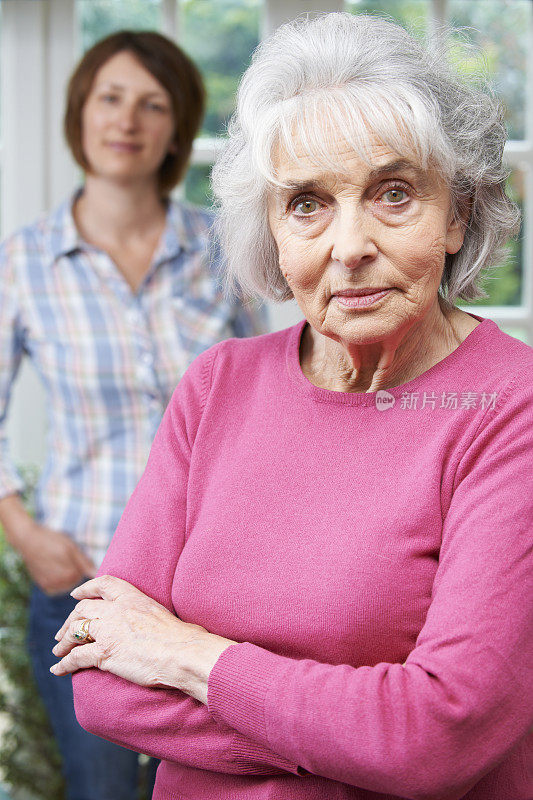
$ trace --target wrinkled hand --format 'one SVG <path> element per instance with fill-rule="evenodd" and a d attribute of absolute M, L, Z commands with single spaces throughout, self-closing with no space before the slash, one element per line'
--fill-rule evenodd
<path fill-rule="evenodd" d="M 220 653 L 234 642 L 209 633 L 200 626 L 183 622 L 163 606 L 124 580 L 108 575 L 104 575 L 88 581 L 75 589 L 72 594 L 79 602 L 56 635 L 58 642 L 52 652 L 62 660 L 50 670 L 56 675 L 62 675 L 89 667 L 97 667 L 137 684 L 148 687 L 174 687 L 205 703 L 207 702 L 207 678 Z M 79 629 L 81 620 L 90 620 L 89 631 L 95 642 L 80 643 L 73 634 Z"/>
<path fill-rule="evenodd" d="M 96 574 L 96 568 L 94 564 L 66 534 L 50 529 L 33 521 L 20 550 L 26 566 L 33 580 L 46 594 L 51 595 L 67 592 L 86 578 Z"/>

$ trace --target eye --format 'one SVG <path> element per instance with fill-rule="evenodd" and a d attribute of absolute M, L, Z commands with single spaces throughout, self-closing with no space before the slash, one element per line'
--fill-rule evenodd
<path fill-rule="evenodd" d="M 405 188 L 398 186 L 387 189 L 379 198 L 387 205 L 404 205 L 409 199 L 409 195 Z"/>
<path fill-rule="evenodd" d="M 299 217 L 310 216 L 317 212 L 320 209 L 321 205 L 318 201 L 310 197 L 305 198 L 298 198 L 291 203 L 291 210 Z"/>
<path fill-rule="evenodd" d="M 166 113 L 168 109 L 165 107 L 157 103 L 148 101 L 145 103 L 147 109 L 151 111 L 155 111 L 161 113 Z"/>

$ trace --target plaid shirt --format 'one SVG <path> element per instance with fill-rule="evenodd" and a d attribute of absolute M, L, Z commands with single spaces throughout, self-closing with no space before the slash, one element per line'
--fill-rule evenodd
<path fill-rule="evenodd" d="M 0 248 L 0 497 L 20 491 L 24 486 L 8 455 L 4 424 L 11 386 L 24 353 L 30 357 L 45 387 L 48 415 L 47 461 L 36 491 L 36 516 L 44 525 L 68 533 L 99 565 L 123 510 L 144 469 L 151 443 L 176 383 L 197 355 L 217 341 L 234 336 L 251 336 L 265 331 L 265 316 L 260 311 L 225 299 L 207 258 L 212 216 L 206 211 L 173 202 L 169 204 L 165 231 L 142 286 L 135 294 L 107 254 L 81 240 L 72 216 L 72 198 L 47 217 L 11 236 Z"/>

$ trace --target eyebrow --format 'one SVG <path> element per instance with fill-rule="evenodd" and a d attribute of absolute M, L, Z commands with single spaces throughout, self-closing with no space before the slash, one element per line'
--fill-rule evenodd
<path fill-rule="evenodd" d="M 125 87 L 123 85 L 112 83 L 104 82 L 100 84 L 99 83 L 98 88 L 102 88 L 111 89 L 115 91 L 124 91 Z M 167 98 L 163 92 L 156 90 L 152 90 L 144 93 L 144 97 L 156 97 Z"/>
<path fill-rule="evenodd" d="M 370 182 L 390 173 L 395 172 L 404 171 L 413 173 L 420 182 L 426 187 L 428 183 L 428 177 L 425 171 L 412 163 L 404 159 L 399 159 L 375 167 L 370 170 L 366 177 L 366 181 Z M 277 193 L 282 194 L 290 192 L 307 192 L 322 188 L 331 181 L 332 172 L 326 172 L 311 180 L 299 181 L 286 181 L 284 186 L 278 188 Z M 349 176 L 345 175 L 340 175 L 341 178 L 349 182 Z"/>
<path fill-rule="evenodd" d="M 429 179 L 425 171 L 411 162 L 404 159 L 398 159 L 398 160 L 381 165 L 372 169 L 369 174 L 369 179 L 374 179 L 390 172 L 403 171 L 409 171 L 415 174 L 417 178 L 425 182 Z"/>

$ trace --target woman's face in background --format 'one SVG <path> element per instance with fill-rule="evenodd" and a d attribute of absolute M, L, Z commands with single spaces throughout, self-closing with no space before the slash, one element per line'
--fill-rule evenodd
<path fill-rule="evenodd" d="M 269 224 L 278 248 L 280 268 L 305 317 L 316 331 L 339 342 L 362 345 L 402 336 L 415 324 L 421 321 L 437 302 L 446 253 L 457 253 L 463 242 L 462 226 L 453 219 L 449 192 L 437 176 L 402 158 L 377 141 L 372 142 L 369 165 L 340 136 L 329 143 L 334 161 L 343 165 L 343 175 L 337 175 L 316 165 L 295 142 L 296 159 L 282 151 L 277 153 L 276 163 L 277 178 L 294 186 L 290 189 L 273 189 L 269 203 Z M 360 290 L 371 290 L 374 297 L 358 298 L 353 294 Z"/>
<path fill-rule="evenodd" d="M 121 182 L 144 180 L 156 180 L 157 172 L 168 152 L 173 150 L 174 121 L 170 95 L 151 73 L 142 66 L 132 53 L 123 51 L 110 58 L 97 72 L 82 112 L 82 138 L 83 150 L 92 174 Z"/>

